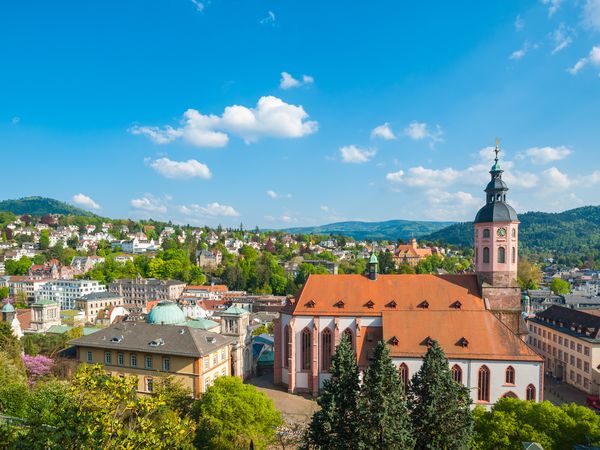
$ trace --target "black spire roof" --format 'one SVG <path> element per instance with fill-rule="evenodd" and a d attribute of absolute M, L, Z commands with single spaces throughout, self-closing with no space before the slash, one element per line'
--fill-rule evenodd
<path fill-rule="evenodd" d="M 486 205 L 481 208 L 477 214 L 474 223 L 501 222 L 509 222 L 518 221 L 518 217 L 516 212 L 506 201 L 506 193 L 508 189 L 507 185 L 502 179 L 503 170 L 501 168 L 498 155 L 500 151 L 498 142 L 497 141 L 495 151 L 496 155 L 495 162 L 490 171 L 491 176 L 491 180 L 486 187 Z"/>

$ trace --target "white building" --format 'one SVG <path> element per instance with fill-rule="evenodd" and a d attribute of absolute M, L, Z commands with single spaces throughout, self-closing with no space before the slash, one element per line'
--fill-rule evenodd
<path fill-rule="evenodd" d="M 36 302 L 51 301 L 58 303 L 62 309 L 75 309 L 76 305 L 76 300 L 86 295 L 93 293 L 106 291 L 106 287 L 97 281 L 91 280 L 53 280 L 44 284 L 35 294 Z"/>

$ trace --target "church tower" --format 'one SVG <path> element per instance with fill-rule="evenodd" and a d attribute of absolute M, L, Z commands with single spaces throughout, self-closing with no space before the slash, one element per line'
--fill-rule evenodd
<path fill-rule="evenodd" d="M 499 143 L 497 140 L 495 151 L 496 155 L 495 162 L 490 171 L 491 180 L 486 187 L 486 203 L 478 212 L 474 222 L 475 268 L 478 277 L 486 307 L 496 315 L 516 333 L 519 333 L 521 305 L 521 296 L 517 281 L 519 222 L 516 211 L 506 202 L 508 187 L 502 179 L 503 172 L 499 160 Z"/>

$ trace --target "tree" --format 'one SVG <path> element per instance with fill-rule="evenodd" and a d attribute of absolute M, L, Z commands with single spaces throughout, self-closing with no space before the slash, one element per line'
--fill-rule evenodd
<path fill-rule="evenodd" d="M 48 230 L 42 230 L 40 234 L 39 241 L 39 246 L 40 250 L 46 250 L 50 247 L 50 243 L 49 234 Z"/>
<path fill-rule="evenodd" d="M 413 378 L 409 390 L 409 404 L 416 441 L 415 449 L 459 449 L 468 448 L 472 430 L 472 419 L 470 411 L 470 399 L 468 389 L 464 386 L 454 381 L 444 352 L 436 341 L 432 341 L 424 358 L 422 366 Z"/>
<path fill-rule="evenodd" d="M 523 289 L 537 289 L 539 286 L 543 278 L 542 273 L 538 265 L 531 262 L 527 259 L 524 258 L 520 259 L 517 271 L 517 278 L 519 286 Z"/>
<path fill-rule="evenodd" d="M 9 294 L 9 288 L 5 286 L 0 288 L 0 300 L 2 300 L 8 298 Z"/>
<path fill-rule="evenodd" d="M 521 442 L 528 441 L 533 441 L 549 449 L 571 449 L 577 444 L 596 446 L 600 446 L 600 417 L 593 411 L 586 407 L 573 404 L 564 404 L 556 407 L 547 401 L 540 403 L 508 398 L 503 398 L 498 401 L 489 412 L 479 406 L 473 411 L 474 421 L 474 433 L 471 447 L 478 450 L 489 450 L 501 448 L 508 450 L 522 449 Z"/>
<path fill-rule="evenodd" d="M 23 255 L 18 261 L 11 260 L 5 261 L 5 268 L 8 275 L 26 275 L 28 271 L 32 264 L 31 259 Z"/>
<path fill-rule="evenodd" d="M 14 335 L 10 323 L 2 321 L 0 324 L 0 352 L 4 353 L 19 365 L 20 361 L 20 356 L 22 349 L 20 340 Z"/>
<path fill-rule="evenodd" d="M 359 372 L 353 348 L 345 335 L 337 347 L 336 352 L 332 359 L 330 370 L 331 378 L 325 381 L 317 402 L 321 409 L 314 413 L 306 436 L 306 444 L 310 447 L 337 450 L 358 448 L 361 444 L 361 418 L 359 412 L 359 395 L 360 391 Z"/>
<path fill-rule="evenodd" d="M 194 407 L 194 416 L 198 422 L 198 427 L 195 442 L 196 448 L 223 450 L 245 448 L 249 448 L 252 442 L 255 449 L 264 449 L 274 441 L 276 428 L 282 425 L 281 415 L 275 408 L 271 399 L 251 385 L 245 384 L 237 377 L 219 377 Z"/>
<path fill-rule="evenodd" d="M 404 388 L 397 369 L 391 359 L 389 351 L 385 343 L 380 341 L 375 348 L 373 360 L 365 372 L 360 397 L 360 405 L 362 442 L 367 448 L 384 450 L 389 449 L 401 449 L 414 448 L 414 439 L 412 433 L 412 427 L 407 406 Z"/>
<path fill-rule="evenodd" d="M 570 292 L 570 283 L 560 278 L 553 278 L 551 282 L 550 287 L 551 291 L 555 294 L 569 294 Z"/>

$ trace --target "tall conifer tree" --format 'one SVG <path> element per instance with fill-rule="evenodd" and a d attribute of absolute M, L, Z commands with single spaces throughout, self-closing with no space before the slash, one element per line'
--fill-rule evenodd
<path fill-rule="evenodd" d="M 378 342 L 374 352 L 374 358 L 364 374 L 360 400 L 361 427 L 362 443 L 368 449 L 412 449 L 415 441 L 412 434 L 412 425 L 409 416 L 404 388 L 397 369 L 391 359 L 389 351 L 384 342 Z"/>
<path fill-rule="evenodd" d="M 449 450 L 467 449 L 472 433 L 472 418 L 469 406 L 471 402 L 467 388 L 453 380 L 444 352 L 436 341 L 432 341 L 419 371 L 415 374 L 409 387 L 409 404 L 416 442 L 415 449 L 445 449 Z"/>
<path fill-rule="evenodd" d="M 353 349 L 348 339 L 344 336 L 337 348 L 330 367 L 331 378 L 325 382 L 317 401 L 321 409 L 314 413 L 306 438 L 306 443 L 308 448 L 343 450 L 361 448 L 360 443 L 359 411 L 358 406 L 360 388 L 359 373 Z"/>

